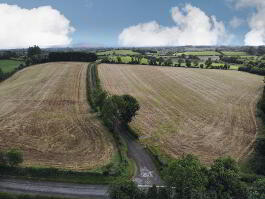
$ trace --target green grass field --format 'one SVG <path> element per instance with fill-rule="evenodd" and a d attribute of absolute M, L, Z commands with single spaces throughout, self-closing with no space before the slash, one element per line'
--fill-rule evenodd
<path fill-rule="evenodd" d="M 112 50 L 110 51 L 98 52 L 97 55 L 102 55 L 100 56 L 107 55 L 136 55 L 140 54 L 131 50 Z"/>
<path fill-rule="evenodd" d="M 246 52 L 238 51 L 239 52 L 233 51 L 222 51 L 223 54 L 227 56 L 247 56 L 248 54 Z"/>
<path fill-rule="evenodd" d="M 0 60 L 0 67 L 4 73 L 11 72 L 17 68 L 21 63 L 23 63 L 22 61 L 8 60 Z"/>
<path fill-rule="evenodd" d="M 192 52 L 186 52 L 176 53 L 175 55 L 179 56 L 183 54 L 187 55 L 202 56 L 217 56 L 222 55 L 218 52 L 214 51 L 196 51 Z"/>

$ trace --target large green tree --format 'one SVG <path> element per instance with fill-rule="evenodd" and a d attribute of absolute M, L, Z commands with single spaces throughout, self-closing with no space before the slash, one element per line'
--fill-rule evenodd
<path fill-rule="evenodd" d="M 168 168 L 165 169 L 164 172 L 166 182 L 169 187 L 174 187 L 175 189 L 176 194 L 177 198 L 190 199 L 194 198 L 194 199 L 199 197 L 206 192 L 206 187 L 208 183 L 207 174 L 207 169 L 203 166 L 199 163 L 201 162 L 194 156 L 192 155 L 187 155 L 180 159 L 174 161 L 169 164 Z"/>
<path fill-rule="evenodd" d="M 32 57 L 32 56 L 41 54 L 41 50 L 39 46 L 34 45 L 33 47 L 29 47 L 27 51 L 27 53 L 28 57 Z"/>

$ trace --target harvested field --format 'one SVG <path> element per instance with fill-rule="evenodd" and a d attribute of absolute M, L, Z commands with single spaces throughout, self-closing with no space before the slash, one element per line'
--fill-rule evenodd
<path fill-rule="evenodd" d="M 139 114 L 131 125 L 135 129 L 142 135 L 141 141 L 152 146 L 161 151 L 172 156 L 177 157 L 183 154 L 192 153 L 199 156 L 204 163 L 208 164 L 218 157 L 223 156 L 231 156 L 239 160 L 247 156 L 252 149 L 255 139 L 257 126 L 255 117 L 257 101 L 261 94 L 263 86 L 263 77 L 236 71 L 208 70 L 165 67 L 160 67 L 129 65 L 111 65 L 103 64 L 99 66 L 99 75 L 104 88 L 113 94 L 130 94 L 134 96 L 139 100 L 141 107 Z"/>
<path fill-rule="evenodd" d="M 13 76 L 0 84 L 0 149 L 19 148 L 24 152 L 24 166 L 36 166 L 53 167 L 76 170 L 85 170 L 95 168 L 109 163 L 113 153 L 115 151 L 114 142 L 111 136 L 92 113 L 86 99 L 86 77 L 87 63 L 50 63 L 30 67 L 18 72 Z"/>

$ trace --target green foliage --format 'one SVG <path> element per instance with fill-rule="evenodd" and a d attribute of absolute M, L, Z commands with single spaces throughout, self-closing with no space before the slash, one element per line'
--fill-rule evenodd
<path fill-rule="evenodd" d="M 41 54 L 41 50 L 39 46 L 34 45 L 33 47 L 29 47 L 27 51 L 27 53 L 28 57 L 32 57 L 32 56 Z"/>
<path fill-rule="evenodd" d="M 265 199 L 265 178 L 261 179 L 260 179 L 253 183 L 253 184 L 250 189 L 249 194 L 249 199 Z"/>
<path fill-rule="evenodd" d="M 118 63 L 122 63 L 122 61 L 121 57 L 117 57 L 117 61 Z"/>
<path fill-rule="evenodd" d="M 167 59 L 165 62 L 165 66 L 172 66 L 173 64 L 172 60 L 171 59 Z M 159 63 L 159 65 L 160 65 L 160 64 Z"/>
<path fill-rule="evenodd" d="M 146 199 L 159 199 L 158 196 L 158 191 L 156 186 L 154 184 L 152 187 L 148 189 L 148 191 L 146 195 Z"/>
<path fill-rule="evenodd" d="M 186 65 L 187 67 L 191 67 L 191 61 L 188 59 L 186 59 Z"/>
<path fill-rule="evenodd" d="M 101 114 L 103 119 L 104 124 L 110 129 L 108 130 L 114 131 L 115 129 L 115 125 L 117 124 L 118 120 L 118 111 L 117 113 L 118 107 L 117 102 L 115 102 L 115 97 L 107 97 L 104 101 L 104 103 L 101 110 Z"/>
<path fill-rule="evenodd" d="M 204 64 L 200 64 L 200 68 L 203 69 L 204 68 Z"/>
<path fill-rule="evenodd" d="M 211 58 L 207 58 L 209 59 L 205 62 L 206 68 L 210 68 L 212 64 L 212 62 Z"/>
<path fill-rule="evenodd" d="M 163 172 L 165 176 L 165 180 L 168 186 L 171 187 L 175 187 L 176 195 L 181 198 L 191 198 L 196 194 L 203 193 L 206 191 L 206 187 L 208 182 L 206 168 L 201 165 L 200 162 L 195 156 L 191 155 L 186 155 L 188 156 L 185 156 L 181 159 L 176 160 L 170 163 L 168 167 Z"/>
<path fill-rule="evenodd" d="M 72 61 L 89 62 L 93 62 L 97 60 L 97 55 L 95 53 L 77 52 L 50 52 L 48 57 L 48 61 L 52 62 L 63 61 Z"/>
<path fill-rule="evenodd" d="M 13 167 L 13 166 L 17 166 L 23 162 L 23 155 L 21 151 L 16 149 L 12 149 L 8 151 L 7 150 L 6 155 L 7 161 L 9 165 Z"/>
<path fill-rule="evenodd" d="M 128 181 L 124 182 L 119 182 L 111 186 L 109 190 L 109 195 L 110 199 L 144 199 L 144 193 L 138 189 L 137 185 L 133 182 L 129 182 Z"/>
<path fill-rule="evenodd" d="M 265 157 L 265 138 L 263 137 L 259 138 L 257 138 L 255 148 L 257 153 L 260 155 Z"/>
<path fill-rule="evenodd" d="M 136 114 L 136 113 L 140 108 L 139 104 L 135 98 L 129 95 L 125 95 L 121 96 L 113 95 L 114 96 L 110 96 L 105 99 L 103 104 L 101 114 L 103 118 L 104 123 L 112 130 L 114 130 L 115 126 L 120 125 L 118 124 L 126 125 L 132 121 L 132 119 Z"/>
<path fill-rule="evenodd" d="M 99 110 L 102 111 L 103 106 L 104 102 L 106 99 L 108 95 L 107 92 L 100 89 L 95 89 L 92 94 L 93 96 L 94 101 L 93 102 L 96 107 L 99 107 Z"/>
<path fill-rule="evenodd" d="M 227 157 L 229 158 L 220 158 L 216 160 L 209 171 L 209 190 L 212 192 L 216 193 L 218 199 L 229 198 L 242 198 L 246 197 L 246 190 L 240 180 L 239 169 L 237 164 L 236 161 L 231 158 Z"/>
<path fill-rule="evenodd" d="M 15 71 L 19 66 L 19 65 L 23 63 L 22 61 L 12 60 L 0 60 L 0 71 L 1 69 L 3 73 L 7 73 Z"/>

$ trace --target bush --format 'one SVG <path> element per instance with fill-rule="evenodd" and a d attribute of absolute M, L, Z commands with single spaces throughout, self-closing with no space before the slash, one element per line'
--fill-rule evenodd
<path fill-rule="evenodd" d="M 8 151 L 7 150 L 6 156 L 8 164 L 13 167 L 16 166 L 17 166 L 23 162 L 23 156 L 22 152 L 16 149 L 12 149 Z"/>
<path fill-rule="evenodd" d="M 141 191 L 140 190 L 134 182 L 118 182 L 110 187 L 109 191 L 109 195 L 110 199 L 136 199 L 145 198 L 144 195 L 145 194 Z"/>

